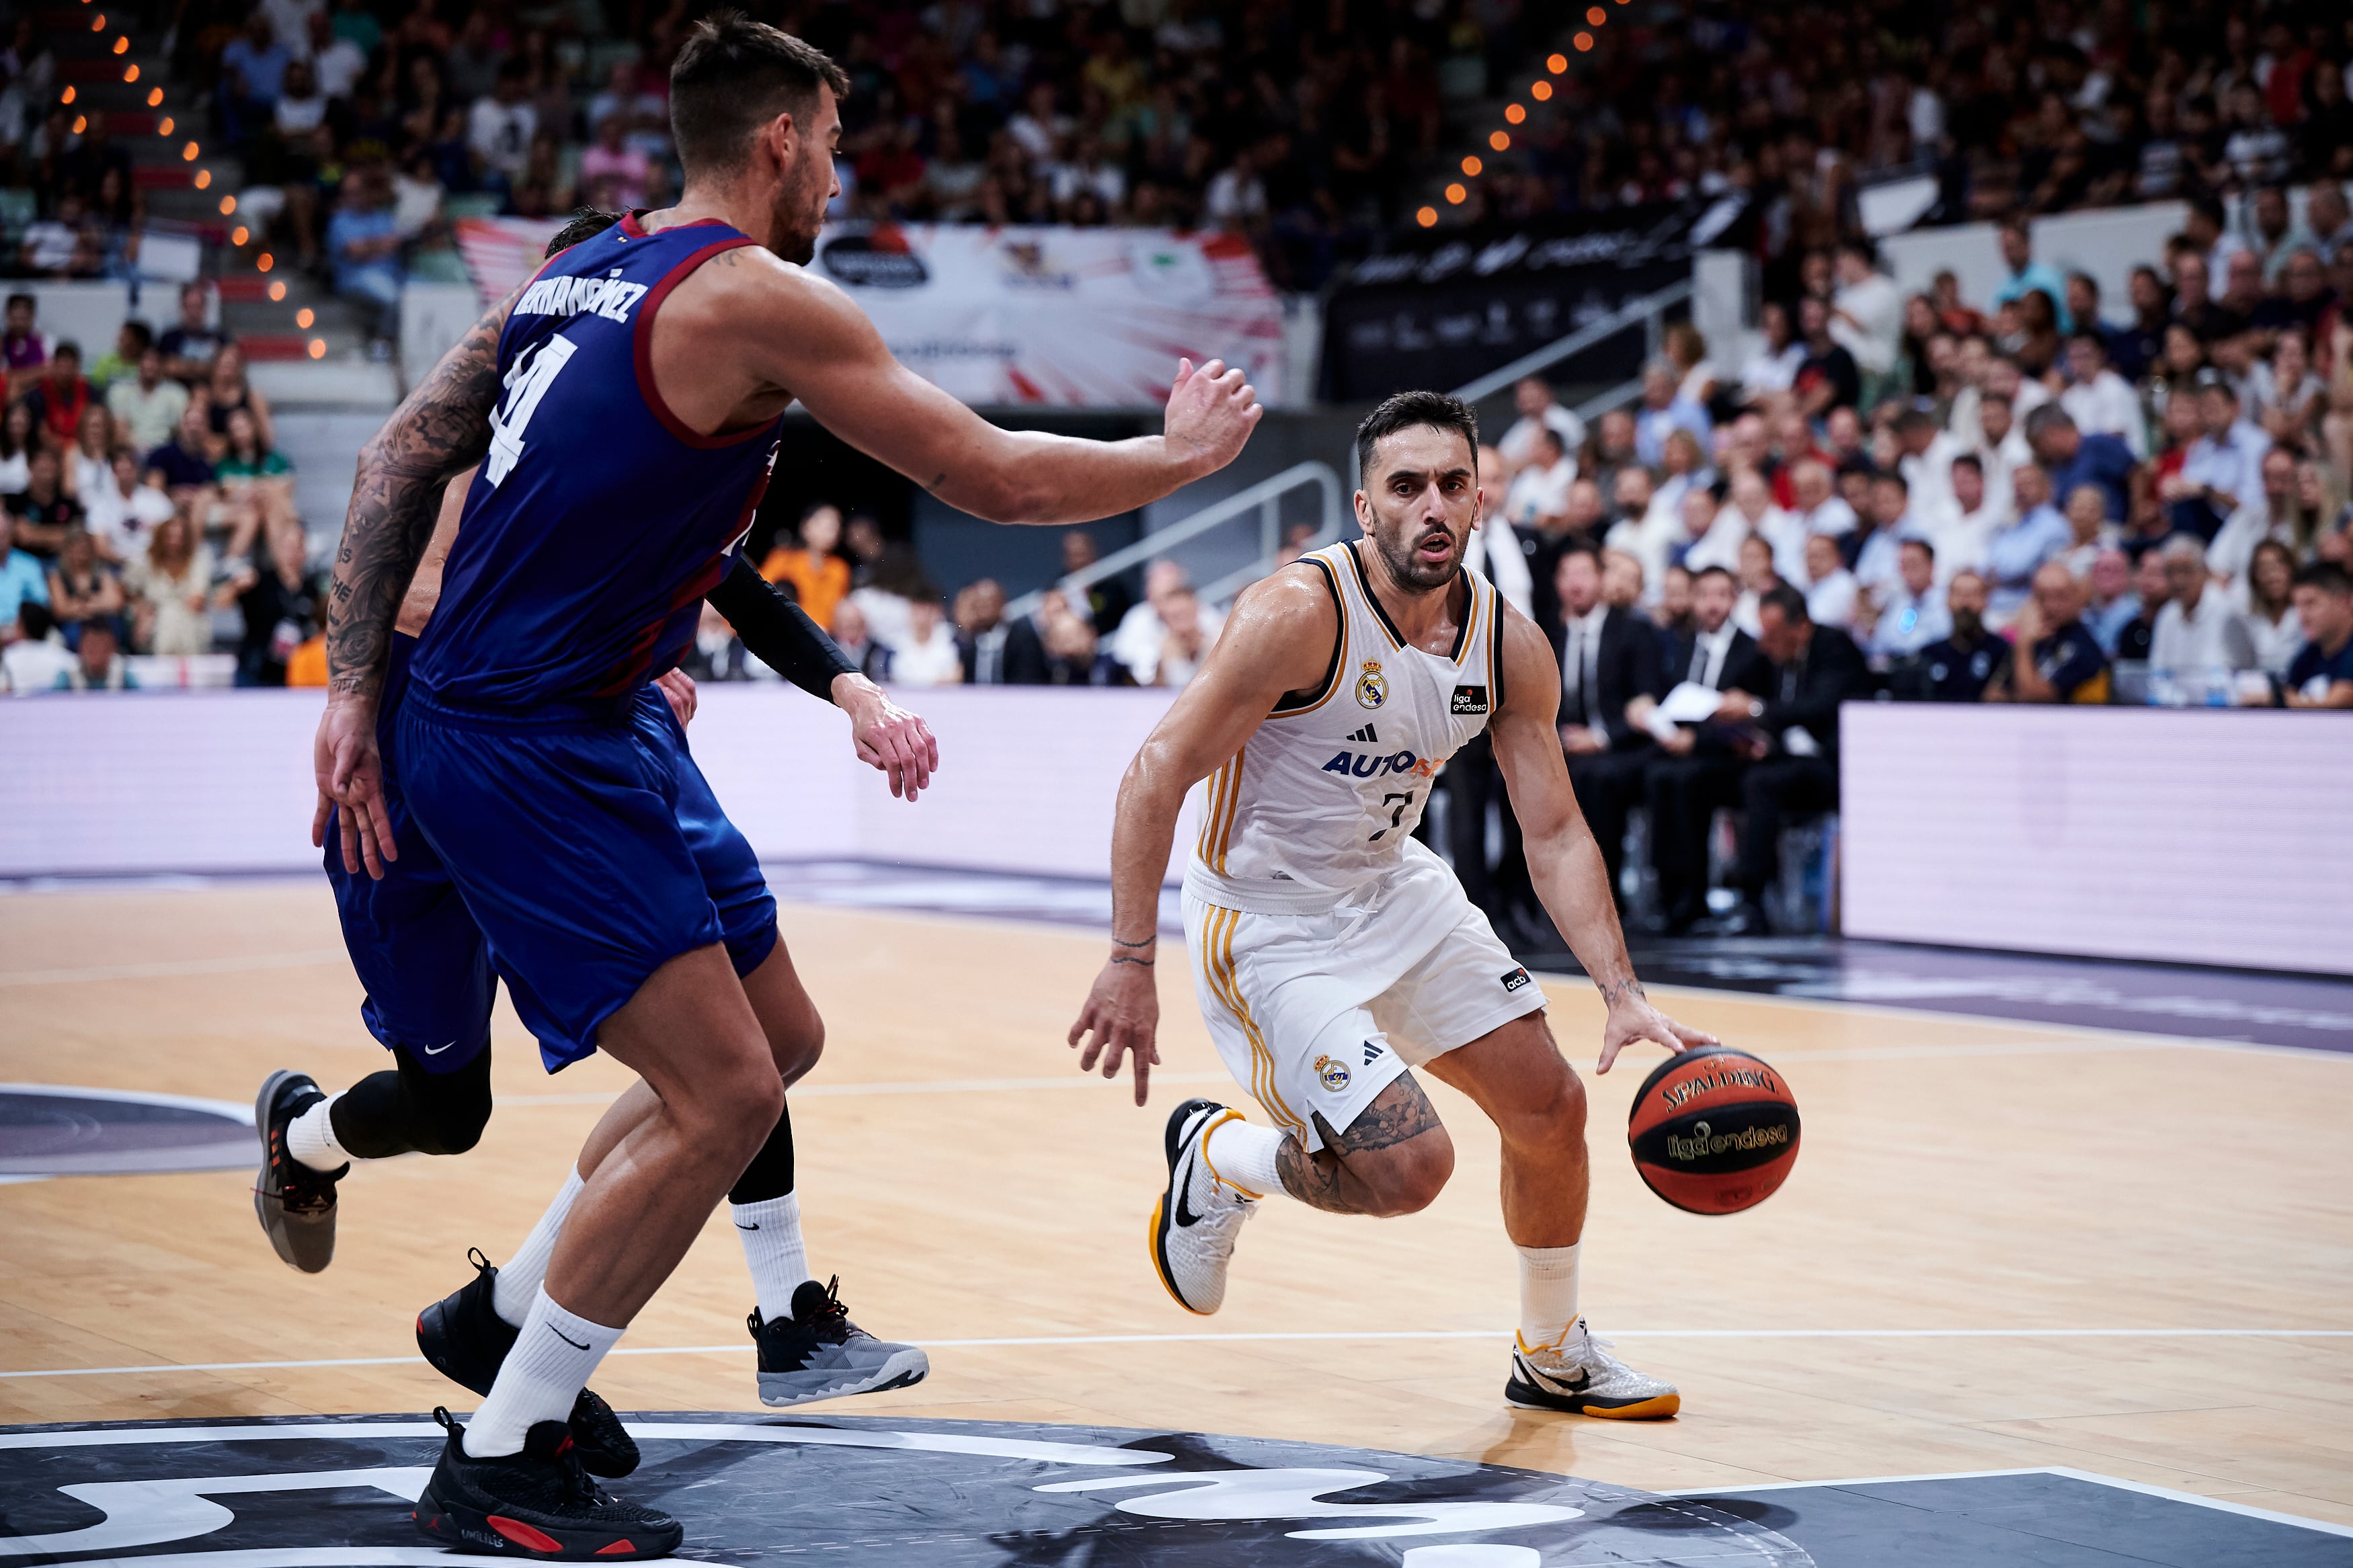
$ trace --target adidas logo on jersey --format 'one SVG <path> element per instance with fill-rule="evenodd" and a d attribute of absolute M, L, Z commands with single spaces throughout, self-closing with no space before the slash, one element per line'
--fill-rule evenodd
<path fill-rule="evenodd" d="M 571 316 L 589 312 L 617 323 L 628 323 L 633 307 L 649 290 L 648 286 L 620 281 L 617 269 L 605 278 L 561 276 L 542 279 L 528 288 L 512 310 L 517 315 Z"/>
<path fill-rule="evenodd" d="M 1349 742 L 1359 743 L 1377 743 L 1377 737 L 1374 725 L 1368 724 L 1346 737 Z"/>
<path fill-rule="evenodd" d="M 1456 686 L 1452 690 L 1449 711 L 1452 715 L 1482 715 L 1491 712 L 1488 688 L 1482 685 L 1470 686 Z"/>

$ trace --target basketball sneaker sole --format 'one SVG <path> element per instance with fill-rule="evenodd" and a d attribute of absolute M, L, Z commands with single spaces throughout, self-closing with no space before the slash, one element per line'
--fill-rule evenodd
<path fill-rule="evenodd" d="M 1507 1382 L 1504 1395 L 1507 1404 L 1515 1408 L 1572 1414 L 1594 1418 L 1621 1420 L 1652 1420 L 1672 1417 L 1680 1411 L 1680 1394 L 1673 1394 L 1634 1401 L 1612 1401 L 1587 1394 L 1556 1394 L 1531 1384 L 1514 1373 Z"/>
<path fill-rule="evenodd" d="M 289 1082 L 299 1079 L 317 1087 L 307 1074 L 282 1069 L 272 1072 L 263 1082 L 256 1100 L 255 1125 L 262 1159 L 253 1187 L 253 1203 L 258 1221 L 280 1260 L 304 1273 L 322 1273 L 332 1262 L 335 1249 L 337 1205 L 332 1203 L 321 1215 L 289 1215 L 284 1207 L 282 1192 L 273 1184 L 273 1152 L 270 1145 L 272 1110 L 279 1093 Z"/>
<path fill-rule="evenodd" d="M 812 1369 L 795 1372 L 758 1373 L 759 1398 L 765 1406 L 783 1408 L 837 1398 L 891 1390 L 920 1384 L 929 1374 L 928 1356 L 922 1349 L 911 1346 L 889 1357 L 881 1366 L 866 1369 Z"/>
<path fill-rule="evenodd" d="M 636 1561 L 670 1557 L 683 1541 L 683 1529 L 674 1521 L 664 1530 L 637 1528 L 626 1532 L 607 1529 L 553 1529 L 441 1497 L 430 1482 L 417 1500 L 412 1517 L 418 1529 L 432 1539 L 460 1550 L 549 1561 Z"/>

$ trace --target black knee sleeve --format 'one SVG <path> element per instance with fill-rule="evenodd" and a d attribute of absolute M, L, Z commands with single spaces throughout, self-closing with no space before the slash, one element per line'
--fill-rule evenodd
<path fill-rule="evenodd" d="M 475 1147 L 491 1115 L 490 1054 L 487 1048 L 463 1068 L 446 1073 L 428 1072 L 405 1048 L 395 1048 L 396 1069 L 369 1075 L 335 1101 L 331 1118 L 337 1141 L 354 1156 L 372 1159 L 415 1152 L 436 1155 L 461 1154 Z"/>
<path fill-rule="evenodd" d="M 789 1194 L 796 1187 L 795 1154 L 788 1102 L 771 1133 L 728 1194 L 731 1204 L 750 1204 Z"/>

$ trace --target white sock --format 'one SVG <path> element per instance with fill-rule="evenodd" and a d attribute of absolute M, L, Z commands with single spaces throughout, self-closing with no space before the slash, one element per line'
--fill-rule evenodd
<path fill-rule="evenodd" d="M 730 1206 L 755 1290 L 759 1310 L 764 1321 L 789 1318 L 791 1300 L 798 1285 L 813 1278 L 807 1268 L 797 1194 L 789 1193 L 778 1197 Z"/>
<path fill-rule="evenodd" d="M 288 1152 L 299 1162 L 316 1172 L 332 1173 L 350 1162 L 353 1157 L 339 1144 L 332 1129 L 331 1116 L 332 1105 L 343 1096 L 339 1092 L 313 1103 L 288 1124 Z"/>
<path fill-rule="evenodd" d="M 1519 1333 L 1522 1348 L 1531 1350 L 1557 1347 L 1578 1319 L 1578 1256 L 1581 1243 L 1557 1247 L 1518 1247 L 1521 1306 Z"/>
<path fill-rule="evenodd" d="M 531 1308 L 489 1394 L 466 1426 L 463 1442 L 467 1453 L 479 1458 L 521 1452 L 530 1427 L 543 1421 L 567 1421 L 579 1394 L 623 1331 L 596 1324 L 566 1310 L 535 1287 Z"/>
<path fill-rule="evenodd" d="M 1219 1122 L 1208 1137 L 1205 1152 L 1214 1176 L 1256 1197 L 1283 1192 L 1278 1170 L 1278 1156 L 1286 1134 L 1273 1129 L 1255 1126 L 1237 1116 Z"/>
<path fill-rule="evenodd" d="M 533 1308 L 565 1220 L 584 1185 L 575 1166 L 568 1171 L 565 1183 L 512 1258 L 500 1268 L 493 1284 L 493 1309 L 502 1321 L 520 1327 Z"/>

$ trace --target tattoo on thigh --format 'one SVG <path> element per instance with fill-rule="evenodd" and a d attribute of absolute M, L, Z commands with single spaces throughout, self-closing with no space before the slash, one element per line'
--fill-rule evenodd
<path fill-rule="evenodd" d="M 1346 1155 L 1389 1148 L 1442 1125 L 1424 1091 L 1409 1073 L 1397 1079 L 1342 1131 L 1336 1131 L 1319 1112 L 1311 1112 L 1325 1148 L 1311 1155 L 1300 1139 L 1286 1139 L 1278 1153 L 1277 1169 L 1287 1193 L 1311 1206 L 1338 1214 L 1375 1213 L 1364 1182 L 1345 1169 Z"/>

